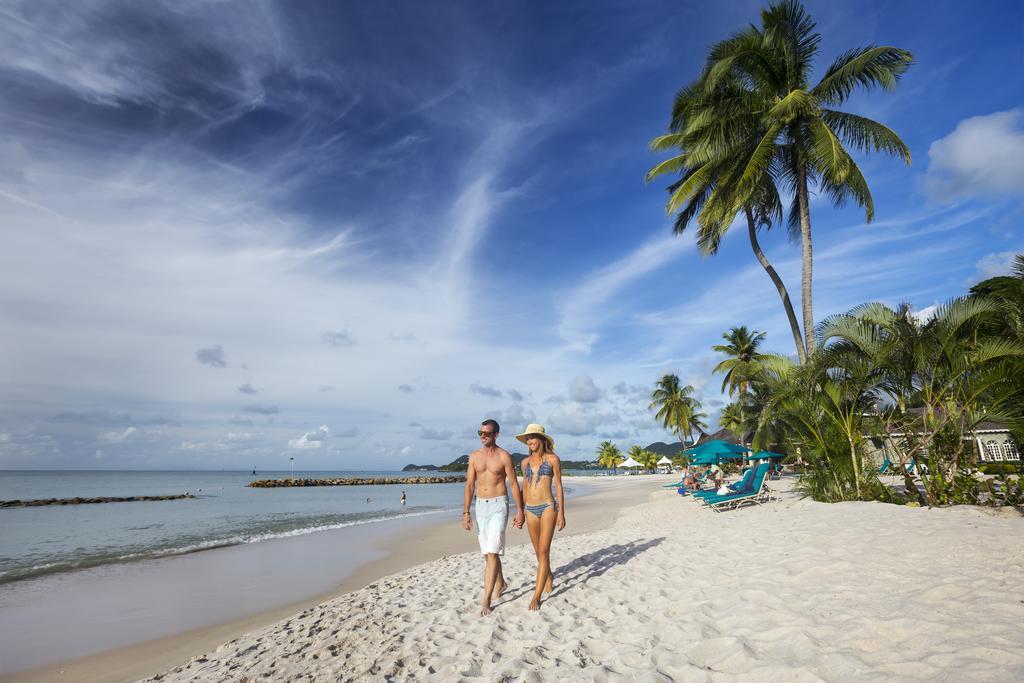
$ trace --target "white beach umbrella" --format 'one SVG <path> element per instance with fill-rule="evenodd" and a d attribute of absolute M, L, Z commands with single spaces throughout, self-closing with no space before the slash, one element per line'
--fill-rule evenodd
<path fill-rule="evenodd" d="M 643 465 L 631 457 L 630 456 L 627 460 L 616 466 L 619 468 L 644 467 Z"/>
<path fill-rule="evenodd" d="M 672 460 L 666 457 L 668 456 L 663 456 L 657 463 L 657 465 L 668 465 L 670 466 L 674 464 Z"/>

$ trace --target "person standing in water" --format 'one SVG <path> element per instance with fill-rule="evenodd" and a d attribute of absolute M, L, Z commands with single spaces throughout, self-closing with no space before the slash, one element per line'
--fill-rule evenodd
<path fill-rule="evenodd" d="M 539 424 L 530 424 L 523 433 L 515 437 L 529 447 L 529 454 L 521 463 L 523 478 L 523 492 L 528 530 L 537 558 L 536 588 L 529 609 L 539 610 L 543 594 L 553 591 L 553 573 L 550 567 L 550 548 L 555 529 L 563 530 L 566 524 L 565 519 L 564 493 L 562 484 L 559 458 L 554 452 L 554 441 Z M 552 494 L 553 483 L 557 500 Z"/>
<path fill-rule="evenodd" d="M 508 518 L 508 487 L 518 509 L 513 523 L 516 528 L 521 528 L 524 521 L 523 503 L 514 466 L 509 453 L 495 444 L 500 429 L 496 420 L 488 419 L 483 422 L 478 432 L 482 447 L 469 456 L 462 520 L 462 526 L 467 531 L 472 530 L 471 502 L 476 494 L 475 511 L 480 549 L 485 558 L 484 581 L 484 591 L 481 606 L 481 616 L 491 613 L 491 600 L 500 596 L 506 588 L 500 557 L 504 552 L 505 534 Z"/>
<path fill-rule="evenodd" d="M 406 505 L 406 495 L 405 491 L 402 491 L 400 501 L 401 501 L 401 505 L 404 506 Z"/>

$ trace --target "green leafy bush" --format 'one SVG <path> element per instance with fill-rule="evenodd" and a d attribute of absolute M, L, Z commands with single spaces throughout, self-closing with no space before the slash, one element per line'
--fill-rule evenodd
<path fill-rule="evenodd" d="M 979 471 L 985 474 L 994 475 L 999 475 L 1020 474 L 1022 469 L 1020 462 L 989 462 L 981 465 Z"/>

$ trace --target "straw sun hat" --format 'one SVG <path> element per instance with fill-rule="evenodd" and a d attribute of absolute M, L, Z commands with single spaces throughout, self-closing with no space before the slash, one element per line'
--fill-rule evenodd
<path fill-rule="evenodd" d="M 525 444 L 528 436 L 533 435 L 541 437 L 547 442 L 547 451 L 553 453 L 555 452 L 555 444 L 553 438 L 546 434 L 544 427 L 539 424 L 531 423 L 526 428 L 523 433 L 519 434 L 515 438 Z"/>

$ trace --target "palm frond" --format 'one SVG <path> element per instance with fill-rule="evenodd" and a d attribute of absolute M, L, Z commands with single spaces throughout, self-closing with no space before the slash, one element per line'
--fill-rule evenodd
<path fill-rule="evenodd" d="M 885 152 L 901 158 L 908 166 L 911 162 L 911 153 L 907 146 L 894 131 L 880 123 L 868 118 L 825 108 L 822 112 L 822 120 L 846 143 L 863 152 Z"/>
<path fill-rule="evenodd" d="M 892 46 L 870 46 L 865 48 L 853 49 L 839 56 L 828 69 L 824 77 L 813 90 L 813 94 L 823 102 L 829 104 L 839 103 L 847 99 L 854 89 L 859 86 L 868 89 L 874 86 L 879 86 L 887 90 L 892 90 L 902 75 L 913 62 L 913 55 L 909 52 Z"/>
<path fill-rule="evenodd" d="M 658 136 L 651 140 L 648 146 L 651 152 L 661 152 L 684 147 L 686 136 L 681 133 L 671 133 L 666 135 Z"/>
<path fill-rule="evenodd" d="M 682 183 L 673 191 L 668 202 L 666 210 L 669 215 L 678 211 L 681 206 L 701 191 L 701 190 L 711 178 L 713 167 L 711 164 L 705 164 L 696 170 Z"/>
<path fill-rule="evenodd" d="M 649 183 L 655 178 L 660 175 L 668 173 L 677 173 L 687 167 L 688 163 L 688 158 L 684 153 L 666 160 L 658 164 L 649 170 L 645 176 L 645 182 Z"/>

